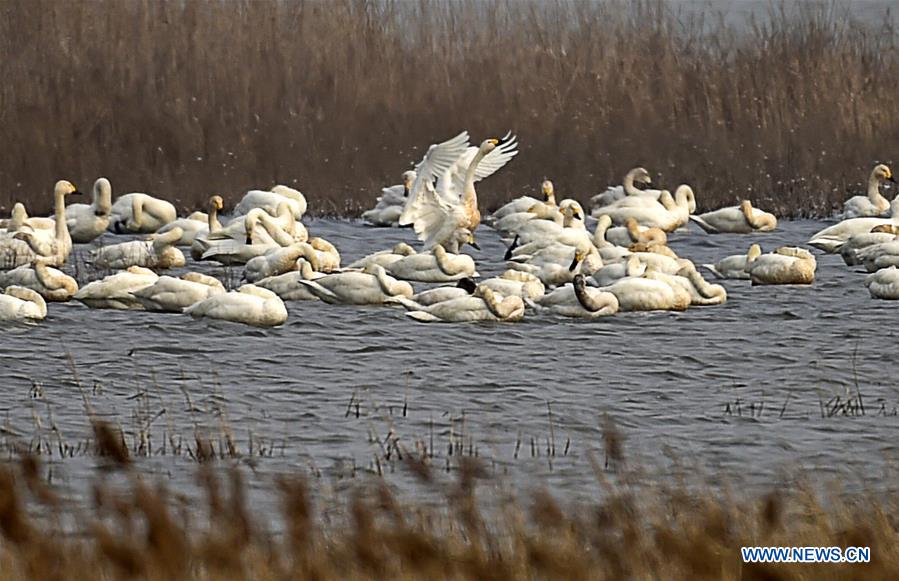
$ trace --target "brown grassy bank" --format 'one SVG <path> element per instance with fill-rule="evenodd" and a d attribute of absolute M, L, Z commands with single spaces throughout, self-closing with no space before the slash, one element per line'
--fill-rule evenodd
<path fill-rule="evenodd" d="M 555 180 L 559 192 L 585 199 L 638 163 L 650 167 L 667 187 L 685 180 L 696 186 L 700 207 L 713 207 L 747 196 L 782 213 L 826 211 L 861 183 L 875 160 L 895 161 L 899 149 L 898 32 L 887 22 L 863 26 L 826 3 L 810 5 L 734 31 L 714 18 L 685 21 L 666 2 L 417 2 L 198 0 L 94 0 L 88 1 L 6 0 L 0 4 L 0 112 L 5 150 L 0 159 L 0 207 L 24 198 L 34 211 L 46 211 L 51 184 L 63 175 L 85 185 L 99 175 L 109 176 L 117 192 L 150 191 L 192 209 L 214 191 L 233 201 L 246 188 L 296 180 L 317 213 L 349 213 L 372 202 L 377 187 L 394 182 L 427 145 L 467 127 L 477 139 L 512 129 L 520 135 L 523 153 L 501 174 L 480 188 L 485 207 L 535 188 L 544 175 Z"/>

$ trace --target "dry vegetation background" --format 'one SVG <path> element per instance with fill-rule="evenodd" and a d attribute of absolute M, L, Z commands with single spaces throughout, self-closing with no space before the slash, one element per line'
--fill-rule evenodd
<path fill-rule="evenodd" d="M 554 179 L 560 192 L 583 199 L 619 179 L 632 165 L 645 164 L 669 187 L 686 180 L 696 187 L 700 205 L 707 208 L 749 196 L 782 212 L 829 210 L 850 189 L 858 188 L 875 161 L 896 160 L 899 147 L 899 58 L 894 20 L 857 23 L 843 13 L 844 4 L 814 3 L 788 9 L 773 3 L 768 17 L 732 30 L 719 18 L 687 19 L 664 1 L 410 1 L 103 0 L 4 0 L 0 5 L 0 115 L 5 151 L 0 161 L 0 205 L 7 209 L 15 198 L 26 199 L 33 210 L 48 210 L 51 183 L 63 176 L 85 185 L 101 174 L 109 177 L 118 193 L 145 191 L 173 199 L 190 209 L 214 191 L 232 201 L 247 188 L 294 182 L 309 196 L 317 213 L 351 213 L 372 202 L 379 186 L 394 183 L 428 145 L 468 127 L 477 140 L 512 129 L 520 135 L 523 152 L 507 170 L 481 187 L 484 205 L 493 206 L 508 196 L 534 190 L 545 175 Z"/>

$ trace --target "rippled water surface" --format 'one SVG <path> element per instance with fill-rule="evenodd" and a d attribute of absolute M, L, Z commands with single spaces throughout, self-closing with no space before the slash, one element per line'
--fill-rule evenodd
<path fill-rule="evenodd" d="M 897 455 L 896 304 L 869 299 L 861 272 L 845 267 L 838 256 L 819 256 L 817 283 L 811 288 L 754 287 L 743 281 L 726 281 L 729 298 L 724 306 L 695 308 L 683 313 L 625 314 L 590 322 L 531 315 L 519 324 L 426 325 L 413 322 L 396 309 L 330 306 L 317 302 L 289 302 L 290 319 L 283 327 L 267 330 L 176 315 L 92 310 L 77 303 L 52 305 L 43 324 L 8 328 L 0 332 L 3 390 L 0 398 L 6 442 L 42 439 L 74 445 L 90 436 L 85 405 L 121 424 L 132 439 L 141 423 L 148 425 L 155 457 L 143 465 L 172 478 L 175 485 L 190 482 L 189 459 L 172 457 L 171 444 L 192 442 L 196 430 L 219 438 L 230 430 L 252 471 L 254 487 L 270 483 L 272 474 L 301 470 L 329 479 L 393 468 L 382 447 L 391 429 L 405 449 L 433 445 L 436 465 L 446 465 L 451 441 L 488 461 L 494 471 L 517 483 L 545 483 L 576 494 L 595 489 L 590 457 L 603 461 L 601 425 L 607 413 L 622 429 L 629 459 L 664 466 L 673 456 L 710 474 L 765 486 L 785 468 L 804 467 L 811 472 L 884 487 Z M 755 240 L 765 248 L 800 243 L 823 225 L 818 221 L 783 222 L 776 233 L 756 236 L 709 236 L 697 231 L 672 235 L 672 248 L 699 264 L 745 250 Z M 366 228 L 357 223 L 316 220 L 308 223 L 311 232 L 335 242 L 346 262 L 413 236 L 408 230 Z M 479 233 L 483 251 L 476 255 L 482 276 L 501 272 L 503 245 L 486 226 Z M 65 480 L 76 484 L 96 460 L 77 456 L 53 464 Z M 835 413 L 836 405 L 861 392 L 863 407 Z M 203 265 L 206 272 L 238 278 L 240 273 Z M 396 467 L 398 484 L 407 481 Z"/>

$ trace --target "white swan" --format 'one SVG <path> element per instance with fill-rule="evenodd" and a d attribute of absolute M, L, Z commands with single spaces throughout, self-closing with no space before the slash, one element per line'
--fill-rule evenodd
<path fill-rule="evenodd" d="M 888 300 L 899 300 L 899 269 L 895 266 L 878 270 L 874 273 L 867 276 L 865 282 L 865 286 L 867 287 L 872 298 Z"/>
<path fill-rule="evenodd" d="M 428 253 L 420 253 L 404 257 L 388 265 L 387 272 L 398 279 L 416 282 L 445 282 L 456 281 L 465 277 L 478 277 L 473 258 L 466 254 L 456 254 L 447 252 L 441 245 L 437 245 Z"/>
<path fill-rule="evenodd" d="M 403 297 L 395 297 L 394 301 L 411 310 L 406 315 L 420 322 L 458 322 L 491 321 L 514 322 L 523 319 L 525 308 L 524 301 L 518 296 L 499 297 L 489 288 L 479 285 L 472 295 L 447 300 L 425 307 Z"/>
<path fill-rule="evenodd" d="M 262 209 L 274 215 L 281 203 L 287 203 L 293 217 L 297 221 L 301 220 L 307 210 L 307 202 L 305 196 L 297 190 L 283 185 L 275 185 L 270 191 L 258 190 L 249 190 L 235 208 L 234 213 L 236 217 L 248 214 L 253 209 Z"/>
<path fill-rule="evenodd" d="M 878 164 L 873 169 L 868 180 L 866 196 L 854 196 L 845 202 L 843 208 L 842 219 L 848 219 L 862 217 L 879 217 L 890 209 L 890 202 L 880 192 L 880 186 L 885 181 L 896 183 L 890 168 L 883 164 Z"/>
<path fill-rule="evenodd" d="M 64 264 L 72 250 L 72 240 L 68 230 L 65 214 L 65 196 L 81 194 L 73 184 L 65 180 L 60 180 L 54 186 L 55 218 L 54 229 L 44 231 L 21 228 L 10 237 L 0 240 L 0 269 L 11 269 L 22 265 L 31 263 L 36 257 L 44 257 L 48 258 L 47 264 L 57 266 Z"/>
<path fill-rule="evenodd" d="M 508 269 L 498 277 L 494 277 L 481 281 L 482 285 L 503 296 L 519 296 L 525 299 L 529 299 L 534 300 L 544 295 L 545 291 L 545 286 L 541 280 L 536 276 L 532 274 L 512 269 Z"/>
<path fill-rule="evenodd" d="M 584 221 L 585 216 L 582 206 L 575 200 L 567 199 L 561 202 L 557 211 L 562 217 L 561 223 L 547 220 L 535 220 L 528 223 L 519 229 L 507 252 L 507 260 L 509 254 L 531 254 L 542 248 L 556 244 L 560 244 L 575 247 L 585 244 L 592 244 L 592 237 L 587 230 Z"/>
<path fill-rule="evenodd" d="M 157 234 L 163 234 L 177 227 L 182 230 L 182 237 L 176 242 L 176 246 L 191 246 L 198 237 L 207 237 L 210 232 L 220 230 L 222 226 L 218 218 L 218 214 L 224 207 L 223 199 L 218 195 L 212 195 L 207 202 L 207 213 L 195 212 L 187 217 L 178 219 L 158 229 Z"/>
<path fill-rule="evenodd" d="M 445 301 L 468 296 L 474 293 L 478 285 L 473 279 L 465 277 L 459 280 L 455 286 L 441 286 L 425 290 L 415 294 L 410 298 L 412 303 L 415 303 L 416 308 L 427 307 Z M 400 301 L 392 299 L 384 302 L 393 303 L 399 303 Z"/>
<path fill-rule="evenodd" d="M 5 321 L 40 320 L 45 319 L 47 315 L 47 306 L 40 294 L 31 289 L 17 286 L 10 286 L 5 290 L 4 294 L 0 294 L 0 320 Z"/>
<path fill-rule="evenodd" d="M 12 235 L 20 230 L 25 229 L 32 231 L 31 227 L 26 225 L 26 221 L 28 216 L 25 206 L 20 202 L 16 202 L 13 207 L 10 218 L 0 221 L 0 239 L 12 237 Z"/>
<path fill-rule="evenodd" d="M 568 317 L 595 318 L 611 315 L 617 312 L 619 307 L 618 299 L 614 294 L 594 288 L 588 287 L 584 275 L 578 274 L 571 283 L 557 288 L 550 293 L 538 298 L 535 302 L 542 310 L 546 310 L 556 314 Z"/>
<path fill-rule="evenodd" d="M 698 215 L 691 215 L 689 218 L 709 234 L 728 233 L 734 233 L 743 234 L 755 232 L 771 232 L 777 227 L 777 219 L 773 214 L 754 208 L 749 200 L 743 200 L 739 206 L 728 207 Z"/>
<path fill-rule="evenodd" d="M 363 271 L 350 271 L 332 274 L 313 280 L 304 280 L 300 282 L 323 301 L 330 304 L 375 305 L 383 304 L 387 298 L 400 296 L 410 298 L 414 292 L 411 285 L 407 282 L 398 280 L 388 275 L 382 266 L 374 264 L 369 266 Z"/>
<path fill-rule="evenodd" d="M 598 218 L 607 214 L 615 224 L 625 224 L 628 218 L 633 218 L 641 225 L 649 228 L 656 227 L 667 232 L 671 232 L 686 224 L 695 205 L 695 195 L 689 185 L 682 185 L 677 188 L 673 197 L 666 191 L 662 192 L 658 201 L 637 196 L 629 196 L 613 204 L 594 211 L 594 216 Z"/>
<path fill-rule="evenodd" d="M 391 264 L 404 257 L 416 254 L 416 251 L 410 246 L 404 242 L 400 242 L 390 249 L 376 252 L 368 255 L 351 263 L 347 268 L 356 269 L 363 269 L 372 264 L 377 264 L 386 268 Z"/>
<path fill-rule="evenodd" d="M 502 237 L 509 237 L 520 233 L 522 229 L 534 222 L 544 222 L 548 225 L 562 226 L 564 219 L 559 207 L 553 204 L 537 202 L 521 212 L 510 213 L 494 221 L 492 225 L 494 229 L 498 231 Z"/>
<path fill-rule="evenodd" d="M 116 233 L 154 233 L 163 226 L 177 219 L 177 212 L 175 208 L 170 202 L 142 193 L 129 193 L 118 198 L 112 207 L 108 229 Z"/>
<path fill-rule="evenodd" d="M 12 270 L 0 273 L 0 288 L 5 288 L 11 286 L 18 286 L 28 288 L 37 292 L 47 301 L 62 302 L 68 301 L 78 290 L 78 285 L 75 279 L 58 270 L 47 265 L 47 259 L 37 258 L 29 265 L 24 265 Z"/>
<path fill-rule="evenodd" d="M 840 254 L 847 266 L 851 266 L 860 264 L 864 261 L 859 258 L 859 253 L 865 249 L 876 245 L 883 244 L 896 240 L 899 235 L 899 226 L 895 225 L 883 225 L 873 228 L 870 232 L 851 236 L 839 249 Z"/>
<path fill-rule="evenodd" d="M 591 275 L 603 267 L 603 261 L 592 243 L 587 243 L 576 248 L 565 245 L 554 245 L 543 249 L 532 255 L 520 255 L 507 262 L 510 268 L 532 274 L 541 280 L 545 286 L 552 287 L 571 282 L 577 274 Z"/>
<path fill-rule="evenodd" d="M 619 245 L 608 240 L 607 236 L 612 224 L 611 218 L 606 215 L 598 217 L 593 237 L 593 243 L 604 262 L 615 262 L 623 259 L 629 256 L 630 252 L 627 247 Z"/>
<path fill-rule="evenodd" d="M 297 270 L 259 280 L 254 284 L 259 287 L 264 288 L 276 293 L 283 300 L 320 300 L 309 288 L 302 284 L 302 280 L 314 280 L 328 275 L 315 271 L 310 263 L 304 259 L 298 259 L 297 264 Z"/>
<path fill-rule="evenodd" d="M 185 258 L 183 254 L 175 245 L 180 239 L 183 233 L 181 229 L 177 227 L 165 233 L 156 235 L 152 240 L 136 240 L 103 247 L 93 252 L 94 263 L 101 268 L 118 269 L 125 269 L 132 266 L 156 269 L 178 268 L 185 265 Z"/>
<path fill-rule="evenodd" d="M 241 286 L 237 291 L 214 295 L 187 308 L 183 311 L 195 318 L 205 317 L 264 327 L 282 325 L 287 319 L 288 315 L 286 307 L 281 298 L 272 291 L 249 284 Z"/>
<path fill-rule="evenodd" d="M 746 254 L 731 255 L 724 258 L 713 264 L 703 264 L 702 266 L 707 269 L 715 276 L 722 279 L 742 279 L 749 280 L 750 276 L 746 269 L 747 264 L 762 254 L 761 246 L 757 244 L 752 244 Z"/>
<path fill-rule="evenodd" d="M 882 218 L 868 217 L 847 219 L 820 231 L 811 237 L 808 244 L 829 253 L 839 251 L 843 244 L 854 235 L 868 233 L 875 227 L 883 225 L 899 225 L 899 195 L 897 195 L 890 204 L 891 218 Z"/>
<path fill-rule="evenodd" d="M 495 224 L 500 220 L 508 215 L 525 212 L 539 204 L 545 204 L 549 206 L 556 206 L 555 192 L 553 182 L 547 179 L 542 182 L 541 186 L 542 200 L 539 200 L 531 196 L 522 196 L 507 203 L 491 214 L 490 221 Z"/>
<path fill-rule="evenodd" d="M 651 272 L 646 272 L 643 276 L 633 277 L 629 276 L 618 280 L 609 286 L 600 287 L 601 291 L 609 292 L 617 297 L 619 304 L 619 310 L 623 312 L 668 310 L 681 311 L 686 310 L 691 302 L 690 294 L 678 285 L 673 286 L 666 281 L 653 278 L 655 275 Z"/>
<path fill-rule="evenodd" d="M 94 281 L 82 287 L 73 295 L 74 299 L 79 301 L 91 308 L 103 308 L 127 310 L 143 310 L 143 305 L 132 293 L 155 283 L 159 277 L 151 270 L 141 267 L 134 266 L 122 271 L 108 276 L 100 280 Z"/>
<path fill-rule="evenodd" d="M 625 260 L 610 264 L 605 265 L 600 269 L 593 273 L 593 278 L 600 287 L 605 287 L 613 284 L 617 281 L 627 277 L 637 278 L 643 276 L 647 268 L 646 264 L 640 261 L 639 257 L 635 256 L 630 256 Z"/>
<path fill-rule="evenodd" d="M 899 266 L 899 238 L 892 241 L 867 247 L 857 253 L 857 258 L 865 267 L 868 272 L 874 272 L 878 270 L 892 266 Z"/>
<path fill-rule="evenodd" d="M 645 168 L 637 167 L 630 170 L 625 176 L 622 185 L 610 187 L 605 191 L 592 197 L 590 200 L 591 213 L 596 217 L 601 214 L 601 208 L 611 205 L 620 200 L 628 196 L 641 197 L 653 200 L 657 200 L 661 194 L 661 190 L 641 190 L 636 188 L 635 184 L 651 185 L 652 181 L 649 173 Z"/>
<path fill-rule="evenodd" d="M 375 207 L 363 212 L 361 219 L 375 226 L 397 226 L 401 214 L 416 176 L 415 171 L 409 170 L 402 174 L 402 184 L 382 188 L 382 194 L 377 199 Z"/>
<path fill-rule="evenodd" d="M 480 215 L 474 183 L 492 174 L 507 163 L 516 154 L 514 137 L 501 143 L 496 139 L 487 139 L 477 148 L 469 148 L 467 131 L 450 140 L 430 147 L 423 160 L 416 167 L 416 178 L 408 200 L 399 221 L 400 225 L 411 225 L 427 250 L 439 244 L 454 250 L 453 243 L 459 231 L 466 230 L 473 234 L 480 223 Z M 437 178 L 436 188 L 432 183 Z"/>
<path fill-rule="evenodd" d="M 109 225 L 112 206 L 112 188 L 108 179 L 101 177 L 95 181 L 92 192 L 92 204 L 71 204 L 66 209 L 66 220 L 70 235 L 74 243 L 88 243 L 101 236 L 105 233 Z"/>
<path fill-rule="evenodd" d="M 727 293 L 722 285 L 708 283 L 690 262 L 689 263 L 674 275 L 657 272 L 650 270 L 650 276 L 659 280 L 663 280 L 674 286 L 679 286 L 690 295 L 690 305 L 704 306 L 723 304 L 727 299 Z"/>
<path fill-rule="evenodd" d="M 610 243 L 625 248 L 635 243 L 658 244 L 667 245 L 667 234 L 659 228 L 649 228 L 645 226 L 641 226 L 634 218 L 628 218 L 622 226 L 612 228 L 610 227 L 604 231 L 605 240 Z M 612 223 L 609 218 L 609 225 Z"/>
<path fill-rule="evenodd" d="M 181 312 L 186 308 L 211 296 L 226 293 L 225 288 L 219 280 L 209 276 L 197 273 L 187 273 L 180 278 L 165 276 L 159 277 L 153 284 L 131 292 L 147 311 L 170 312 Z"/>
<path fill-rule="evenodd" d="M 777 249 L 772 253 L 763 254 L 747 261 L 746 270 L 749 274 L 753 285 L 782 285 L 791 284 L 809 285 L 814 282 L 816 267 L 816 259 L 810 252 L 804 249 L 795 247 L 782 247 Z"/>
<path fill-rule="evenodd" d="M 304 242 L 285 247 L 276 247 L 266 251 L 263 255 L 252 258 L 246 263 L 244 277 L 250 284 L 266 278 L 279 275 L 297 269 L 297 263 L 300 258 L 305 259 L 315 271 L 328 272 L 335 269 L 332 261 L 324 264 L 325 260 L 319 258 L 327 253 L 321 253 L 310 243 Z"/>

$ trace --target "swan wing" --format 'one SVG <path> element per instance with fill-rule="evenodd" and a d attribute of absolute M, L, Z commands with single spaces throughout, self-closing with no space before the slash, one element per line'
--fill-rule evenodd
<path fill-rule="evenodd" d="M 413 226 L 416 233 L 423 242 L 426 250 L 432 248 L 438 244 L 443 244 L 451 238 L 465 218 L 465 213 L 461 201 L 457 199 L 455 203 L 446 202 L 433 188 L 427 187 L 420 197 L 418 208 Z"/>
<path fill-rule="evenodd" d="M 442 143 L 430 146 L 422 161 L 415 168 L 416 176 L 408 199 L 399 220 L 399 225 L 406 225 L 414 223 L 421 204 L 421 198 L 427 187 L 431 187 L 434 180 L 447 173 L 450 168 L 461 156 L 465 154 L 469 144 L 469 137 L 467 131 L 463 131 L 458 135 Z"/>
<path fill-rule="evenodd" d="M 469 147 L 461 157 L 439 179 L 437 185 L 437 191 L 445 199 L 452 200 L 460 197 L 464 189 L 466 172 L 478 151 L 478 147 Z M 477 182 L 497 172 L 518 154 L 517 145 L 517 137 L 509 132 L 500 140 L 500 144 L 482 159 L 475 170 L 473 181 Z"/>

